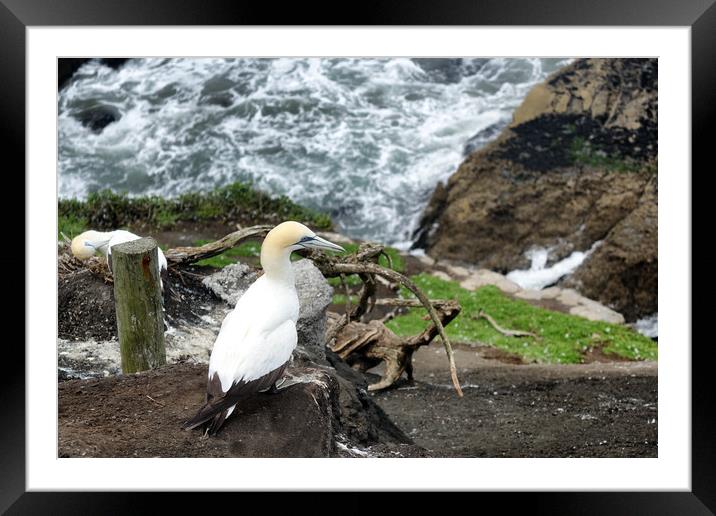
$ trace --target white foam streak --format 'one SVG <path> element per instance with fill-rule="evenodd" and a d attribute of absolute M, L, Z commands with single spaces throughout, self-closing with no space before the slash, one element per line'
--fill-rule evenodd
<path fill-rule="evenodd" d="M 586 252 L 577 251 L 565 258 L 555 263 L 550 267 L 546 267 L 549 255 L 550 249 L 542 248 L 533 248 L 526 253 L 526 257 L 531 260 L 531 265 L 529 270 L 515 270 L 508 273 L 506 277 L 518 284 L 521 288 L 526 289 L 540 290 L 555 283 L 563 277 L 571 273 L 582 264 L 585 259 L 602 243 L 598 241 Z"/>

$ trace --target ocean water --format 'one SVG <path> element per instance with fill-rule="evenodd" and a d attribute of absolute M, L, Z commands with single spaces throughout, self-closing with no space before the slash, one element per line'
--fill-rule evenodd
<path fill-rule="evenodd" d="M 437 182 L 449 178 L 464 157 L 465 147 L 480 148 L 511 120 L 511 115 L 532 86 L 566 63 L 568 59 L 487 58 L 433 59 L 388 58 L 164 59 L 133 59 L 117 71 L 95 62 L 86 63 L 59 96 L 59 195 L 65 198 L 82 198 L 91 192 L 107 188 L 132 195 L 154 194 L 170 197 L 186 192 L 207 190 L 241 179 L 270 194 L 284 194 L 299 203 L 330 213 L 343 233 L 407 248 L 420 216 Z M 78 122 L 77 114 L 98 107 L 110 110 L 122 117 L 98 134 Z"/>

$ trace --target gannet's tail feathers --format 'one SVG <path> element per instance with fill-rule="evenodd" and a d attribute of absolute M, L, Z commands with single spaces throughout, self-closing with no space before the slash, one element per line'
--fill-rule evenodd
<path fill-rule="evenodd" d="M 218 374 L 216 373 L 210 378 L 207 386 L 206 403 L 198 410 L 197 414 L 183 424 L 183 428 L 190 430 L 203 425 L 204 431 L 210 435 L 216 434 L 232 411 L 235 405 L 242 400 L 255 394 L 260 391 L 268 389 L 281 379 L 289 362 L 261 377 L 247 382 L 241 381 L 234 384 L 227 392 L 223 392 Z"/>

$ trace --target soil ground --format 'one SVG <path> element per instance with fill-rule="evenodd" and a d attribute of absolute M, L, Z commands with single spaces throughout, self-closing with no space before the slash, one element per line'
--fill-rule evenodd
<path fill-rule="evenodd" d="M 400 428 L 420 446 L 427 448 L 434 456 L 447 457 L 657 457 L 658 429 L 657 402 L 657 364 L 653 362 L 597 362 L 579 365 L 520 365 L 486 357 L 486 349 L 461 346 L 454 351 L 464 397 L 459 399 L 451 385 L 445 354 L 441 345 L 435 344 L 419 350 L 414 357 L 414 383 L 403 379 L 394 388 L 375 394 L 374 399 Z"/>

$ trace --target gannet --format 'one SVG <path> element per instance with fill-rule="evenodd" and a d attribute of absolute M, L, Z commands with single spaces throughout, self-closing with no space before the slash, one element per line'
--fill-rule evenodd
<path fill-rule="evenodd" d="M 341 247 L 321 238 L 304 225 L 293 221 L 286 221 L 274 227 L 265 238 L 261 246 L 260 261 L 264 272 L 239 299 L 235 307 L 225 318 L 214 344 L 210 359 L 205 403 L 193 418 L 184 423 L 185 429 L 192 429 L 204 424 L 206 434 L 212 435 L 216 433 L 240 400 L 255 393 L 269 390 L 276 393 L 276 383 L 281 379 L 297 343 L 296 324 L 299 312 L 299 304 L 290 256 L 293 251 L 310 248 L 346 251 Z"/>
<path fill-rule="evenodd" d="M 126 230 L 118 230 L 107 232 L 102 232 L 90 230 L 75 237 L 71 243 L 71 250 L 74 256 L 82 260 L 87 259 L 99 252 L 106 257 L 110 271 L 112 271 L 111 250 L 113 246 L 119 244 L 143 238 Z M 167 261 L 165 256 L 161 249 L 157 247 L 158 255 L 159 278 L 160 284 L 163 290 L 163 283 L 161 277 L 161 273 L 167 270 Z"/>

